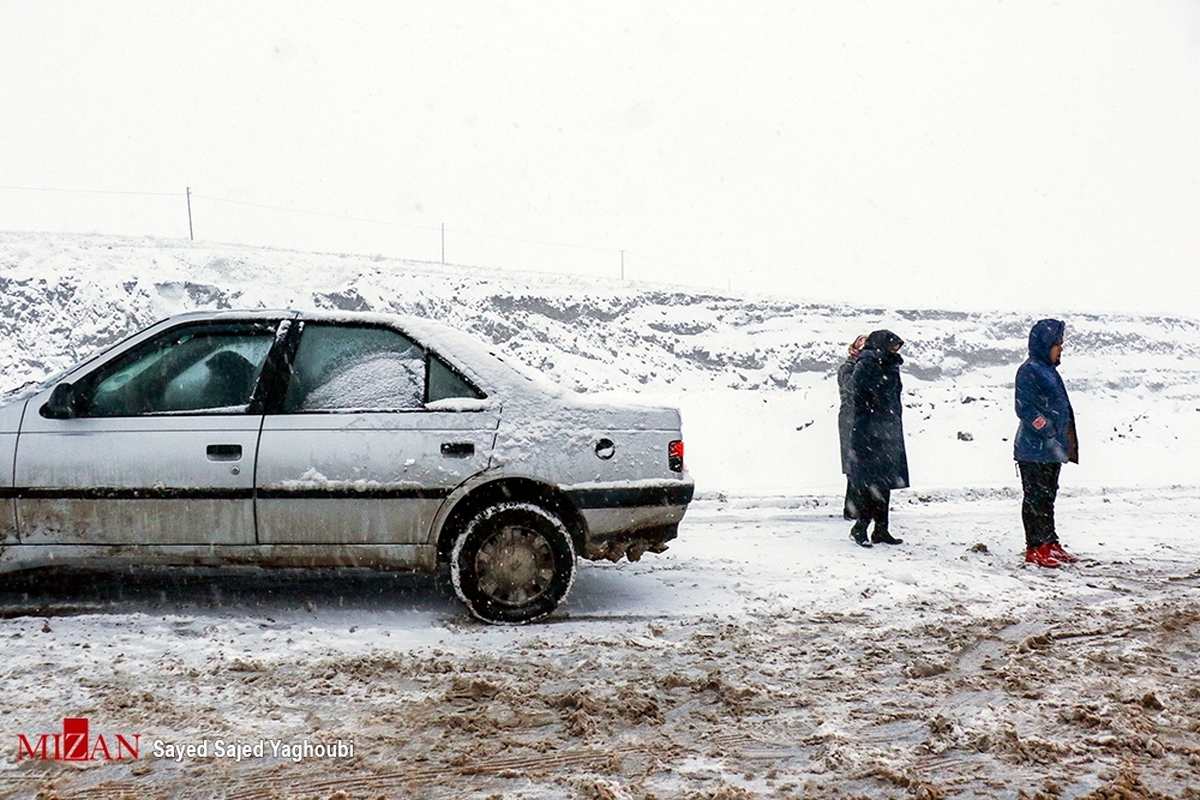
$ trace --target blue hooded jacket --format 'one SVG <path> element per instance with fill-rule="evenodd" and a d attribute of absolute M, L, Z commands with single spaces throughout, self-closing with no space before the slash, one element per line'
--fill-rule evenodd
<path fill-rule="evenodd" d="M 1035 324 L 1029 333 L 1029 357 L 1018 370 L 1015 383 L 1015 409 L 1020 421 L 1014 443 L 1014 458 L 1018 461 L 1050 463 L 1078 462 L 1078 446 L 1073 412 L 1064 384 L 1050 355 L 1051 348 L 1062 340 L 1066 324 L 1056 319 L 1042 319 Z"/>

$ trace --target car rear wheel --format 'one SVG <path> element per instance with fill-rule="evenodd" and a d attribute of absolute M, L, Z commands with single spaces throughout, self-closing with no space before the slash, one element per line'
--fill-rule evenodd
<path fill-rule="evenodd" d="M 509 502 L 487 507 L 476 514 L 457 537 L 451 556 L 451 575 L 456 594 L 476 617 L 490 623 L 522 624 L 542 618 L 554 611 L 567 595 L 574 579 L 576 556 L 570 535 L 559 518 L 533 503 Z"/>

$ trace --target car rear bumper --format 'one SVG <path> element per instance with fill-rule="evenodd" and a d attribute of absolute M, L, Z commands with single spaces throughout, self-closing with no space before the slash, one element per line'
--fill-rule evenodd
<path fill-rule="evenodd" d="M 676 481 L 648 483 L 576 486 L 565 489 L 567 494 L 580 511 L 645 508 L 675 506 L 686 507 L 691 501 L 694 494 L 694 482 Z"/>
<path fill-rule="evenodd" d="M 694 494 L 694 484 L 690 479 L 665 482 L 579 486 L 567 488 L 566 493 L 584 518 L 587 530 L 584 552 L 579 555 L 592 560 L 606 559 L 616 561 L 625 556 L 634 562 L 645 552 L 660 552 L 666 549 L 666 543 L 676 536 L 678 526 Z"/>

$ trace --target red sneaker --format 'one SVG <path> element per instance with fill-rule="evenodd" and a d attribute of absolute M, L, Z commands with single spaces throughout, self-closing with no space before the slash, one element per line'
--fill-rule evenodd
<path fill-rule="evenodd" d="M 1080 559 L 1064 550 L 1060 543 L 1056 542 L 1049 546 L 1049 553 L 1057 560 L 1066 563 L 1076 563 Z"/>
<path fill-rule="evenodd" d="M 1027 549 L 1025 561 L 1028 563 L 1033 563 L 1045 568 L 1056 568 L 1061 566 L 1061 564 L 1050 551 L 1050 545 L 1043 545 L 1039 547 Z"/>

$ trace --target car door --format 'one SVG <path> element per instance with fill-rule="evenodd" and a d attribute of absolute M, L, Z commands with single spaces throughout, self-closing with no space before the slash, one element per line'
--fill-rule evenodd
<path fill-rule="evenodd" d="M 214 322 L 193 321 L 167 329 L 113 356 L 84 376 L 31 399 L 17 440 L 14 476 L 18 533 L 23 543 L 156 545 L 251 544 L 255 541 L 253 505 L 253 469 L 262 414 L 260 379 L 272 350 L 278 351 L 277 334 L 281 319 L 258 319 Z"/>
<path fill-rule="evenodd" d="M 499 416 L 478 391 L 441 359 L 398 330 L 386 325 L 310 320 L 299 323 L 286 393 L 264 419 L 258 458 L 257 503 L 259 542 L 264 544 L 365 543 L 425 544 L 439 506 L 456 486 L 488 466 Z M 448 398 L 464 398 L 444 411 L 428 404 Z"/>
<path fill-rule="evenodd" d="M 21 415 L 25 407 L 25 400 L 15 400 L 6 404 L 0 405 L 0 546 L 18 543 L 17 533 L 12 469 Z"/>

